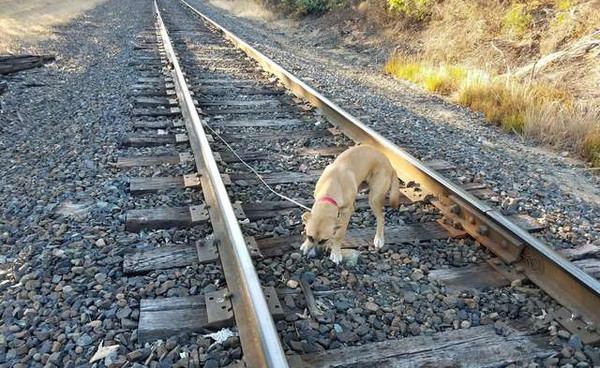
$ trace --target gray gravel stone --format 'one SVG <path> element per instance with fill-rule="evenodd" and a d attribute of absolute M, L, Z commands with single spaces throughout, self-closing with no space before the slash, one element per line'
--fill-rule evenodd
<path fill-rule="evenodd" d="M 77 339 L 76 344 L 79 346 L 85 346 L 90 345 L 93 341 L 93 340 L 89 335 L 85 334 L 83 335 Z"/>
<path fill-rule="evenodd" d="M 564 330 L 559 330 L 557 334 L 557 336 L 563 339 L 569 339 L 570 337 L 570 333 L 568 331 Z"/>

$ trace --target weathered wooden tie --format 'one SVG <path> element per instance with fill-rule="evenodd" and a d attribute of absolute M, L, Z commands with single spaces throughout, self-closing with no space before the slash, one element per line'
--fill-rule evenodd
<path fill-rule="evenodd" d="M 179 189 L 197 189 L 201 187 L 200 180 L 201 174 L 190 174 L 180 177 L 138 177 L 129 179 L 129 189 L 131 193 L 136 194 L 156 192 Z M 221 176 L 225 185 L 232 184 L 228 174 L 222 174 Z"/>
<path fill-rule="evenodd" d="M 306 183 L 316 182 L 322 173 L 320 170 L 311 170 L 305 173 L 299 172 L 279 172 L 262 175 L 263 179 L 269 184 L 273 184 Z M 242 180 L 245 182 L 256 182 L 258 180 L 254 174 L 246 173 L 232 173 L 230 176 L 232 181 L 234 182 Z"/>
<path fill-rule="evenodd" d="M 126 231 L 136 232 L 143 229 L 165 229 L 175 227 L 190 227 L 201 222 L 205 222 L 209 220 L 208 212 L 203 204 L 189 207 L 171 207 L 143 209 L 130 210 L 126 212 Z"/>
<path fill-rule="evenodd" d="M 176 245 L 137 251 L 124 254 L 123 270 L 124 274 L 138 274 L 160 269 L 166 269 L 178 267 L 182 267 L 197 263 L 201 264 L 215 262 L 218 258 L 218 254 L 215 248 L 207 245 L 197 244 L 196 246 L 190 245 Z"/>
<path fill-rule="evenodd" d="M 263 99 L 259 100 L 219 100 L 209 101 L 203 100 L 199 101 L 199 106 L 208 107 L 213 107 L 215 106 L 220 107 L 224 106 L 231 107 L 244 107 L 273 106 L 277 106 L 282 105 L 280 101 L 276 99 Z"/>
<path fill-rule="evenodd" d="M 224 133 L 220 135 L 228 142 L 242 138 L 251 140 L 254 139 L 260 139 L 279 140 L 277 139 L 290 140 L 290 133 L 277 130 L 263 130 L 265 131 L 251 132 Z M 306 139 L 317 138 L 324 138 L 331 137 L 331 134 L 326 130 L 319 130 L 315 131 L 308 131 L 302 133 L 302 137 Z M 213 123 L 218 120 L 212 120 Z"/>
<path fill-rule="evenodd" d="M 458 293 L 467 290 L 484 290 L 502 287 L 510 285 L 512 280 L 496 270 L 488 263 L 483 263 L 475 265 L 433 270 L 429 272 L 428 276 L 430 280 L 435 280 L 444 284 L 448 293 Z"/>
<path fill-rule="evenodd" d="M 299 109 L 293 106 L 286 106 L 272 107 L 268 106 L 262 107 L 257 106 L 256 108 L 224 108 L 213 106 L 211 107 L 206 107 L 202 109 L 203 114 L 204 113 L 226 115 L 261 115 L 267 113 L 271 116 L 280 117 L 289 117 L 290 114 L 299 112 Z"/>
<path fill-rule="evenodd" d="M 428 222 L 399 226 L 388 226 L 385 231 L 386 244 L 393 244 L 412 243 L 416 241 L 426 241 L 436 239 L 446 239 L 450 237 L 444 228 L 435 222 Z M 257 240 L 257 244 L 262 254 L 266 257 L 280 256 L 286 253 L 299 251 L 300 246 L 304 240 L 304 237 L 300 235 L 292 235 L 290 236 L 265 238 Z M 373 239 L 375 232 L 375 228 L 368 228 L 366 229 L 349 229 L 342 247 L 347 248 L 370 247 L 373 243 Z"/>
<path fill-rule="evenodd" d="M 153 192 L 184 188 L 192 188 L 196 189 L 200 187 L 200 174 L 188 174 L 181 177 L 152 177 L 130 178 L 129 182 L 130 186 L 130 192 L 135 193 L 140 193 Z"/>
<path fill-rule="evenodd" d="M 6 55 L 4 56 L 0 56 L 0 74 L 8 74 L 42 66 L 46 63 L 56 60 L 54 55 Z"/>
<path fill-rule="evenodd" d="M 182 267 L 198 263 L 202 264 L 215 262 L 219 259 L 217 250 L 215 246 L 207 242 L 197 241 L 195 245 L 175 245 L 149 249 L 144 249 L 128 252 L 124 256 L 123 270 L 124 274 L 139 274 L 155 270 Z M 252 257 L 263 257 L 258 249 L 256 241 L 253 237 L 246 237 L 245 241 Z"/>
<path fill-rule="evenodd" d="M 502 336 L 497 334 L 493 325 L 486 325 L 467 329 L 453 330 L 436 333 L 432 335 L 417 336 L 398 340 L 390 340 L 379 342 L 303 355 L 299 358 L 292 358 L 290 366 L 294 368 L 303 367 L 355 367 L 376 366 L 380 368 L 445 367 L 477 368 L 482 367 L 503 367 L 515 362 L 528 361 L 535 359 L 542 359 L 555 353 L 554 349 L 548 345 L 546 336 L 533 334 L 529 331 L 521 331 L 511 328 L 508 336 Z"/>
<path fill-rule="evenodd" d="M 122 141 L 122 145 L 126 147 L 149 147 L 173 144 L 183 143 L 188 142 L 189 138 L 188 138 L 187 134 L 183 133 L 171 134 L 173 133 L 161 134 L 139 133 L 133 133 L 124 137 Z"/>
<path fill-rule="evenodd" d="M 209 125 L 217 127 L 275 127 L 298 126 L 306 123 L 302 120 L 298 119 L 258 119 L 256 120 L 216 120 L 209 122 Z"/>
<path fill-rule="evenodd" d="M 177 106 L 178 102 L 176 98 L 160 97 L 138 97 L 133 101 L 137 106 L 144 107 L 149 107 L 164 106 L 168 107 Z"/>
<path fill-rule="evenodd" d="M 293 203 L 286 201 L 263 201 L 265 202 L 245 203 L 241 204 L 247 216 L 252 221 L 280 216 L 289 216 L 295 213 L 299 213 L 303 210 Z M 357 198 L 355 205 L 357 210 L 367 209 L 370 208 L 367 196 L 362 195 Z M 311 207 L 314 202 L 314 199 L 300 199 L 299 202 L 306 206 Z M 403 205 L 408 205 L 414 203 L 404 196 L 400 196 L 400 203 Z"/>
<path fill-rule="evenodd" d="M 192 154 L 188 153 L 181 153 L 178 155 L 148 156 L 124 157 L 119 157 L 115 166 L 119 168 L 128 168 L 142 166 L 174 165 L 182 163 L 191 162 L 194 160 Z"/>
<path fill-rule="evenodd" d="M 268 89 L 263 89 L 255 87 L 250 86 L 238 85 L 234 85 L 230 86 L 224 85 L 226 86 L 205 86 L 197 87 L 196 90 L 202 94 L 200 95 L 220 96 L 243 95 L 255 95 L 274 96 L 278 96 L 286 94 L 282 91 L 276 91 Z"/>
<path fill-rule="evenodd" d="M 162 120 L 152 121 L 141 120 L 132 122 L 135 129 L 161 129 L 180 128 L 185 126 L 184 123 L 178 120 Z"/>
<path fill-rule="evenodd" d="M 209 328 L 220 328 L 234 325 L 234 317 L 227 289 L 223 289 L 203 295 L 194 296 L 157 299 L 142 299 L 140 305 L 140 312 L 138 330 L 138 337 L 141 342 L 148 342 L 159 339 L 164 339 L 182 332 L 199 332 Z M 275 320 L 284 318 L 284 309 L 279 300 L 276 290 L 272 287 L 263 288 L 269 310 Z"/>
<path fill-rule="evenodd" d="M 178 116 L 182 113 L 179 107 L 171 107 L 169 108 L 137 108 L 133 109 L 133 116 L 142 116 L 163 117 L 167 117 Z"/>

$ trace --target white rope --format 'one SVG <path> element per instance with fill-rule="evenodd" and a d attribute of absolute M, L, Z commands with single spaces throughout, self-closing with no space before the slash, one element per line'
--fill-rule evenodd
<path fill-rule="evenodd" d="M 218 133 L 207 124 L 205 126 L 226 145 L 229 150 L 233 153 L 240 162 L 244 164 L 247 168 L 253 172 L 266 188 L 276 195 L 283 199 L 292 203 L 308 211 L 311 211 L 311 209 L 295 200 L 280 193 L 276 191 L 270 186 L 269 186 L 258 172 L 251 166 L 242 159 L 230 145 L 230 144 L 223 139 Z"/>

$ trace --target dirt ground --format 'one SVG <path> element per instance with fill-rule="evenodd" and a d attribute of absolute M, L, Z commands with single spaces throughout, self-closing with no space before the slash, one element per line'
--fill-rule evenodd
<path fill-rule="evenodd" d="M 260 19 L 268 21 L 272 21 L 277 18 L 268 10 L 250 1 L 246 0 L 209 0 L 210 4 L 227 11 L 236 16 L 239 17 L 251 19 Z"/>
<path fill-rule="evenodd" d="M 93 8 L 107 0 L 0 0 L 0 54 L 23 52 L 32 50 L 36 42 L 55 37 L 56 33 L 53 27 L 64 23 Z"/>

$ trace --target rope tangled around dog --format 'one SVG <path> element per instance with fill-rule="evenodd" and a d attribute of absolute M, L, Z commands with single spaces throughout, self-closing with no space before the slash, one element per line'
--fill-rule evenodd
<path fill-rule="evenodd" d="M 311 209 L 295 200 L 280 193 L 273 189 L 254 168 L 242 159 L 228 142 L 223 139 L 218 133 L 207 124 L 205 126 L 220 140 L 221 140 L 240 162 L 245 165 L 248 169 L 252 171 L 263 185 L 270 191 L 279 197 L 296 205 L 308 211 L 311 211 Z"/>

